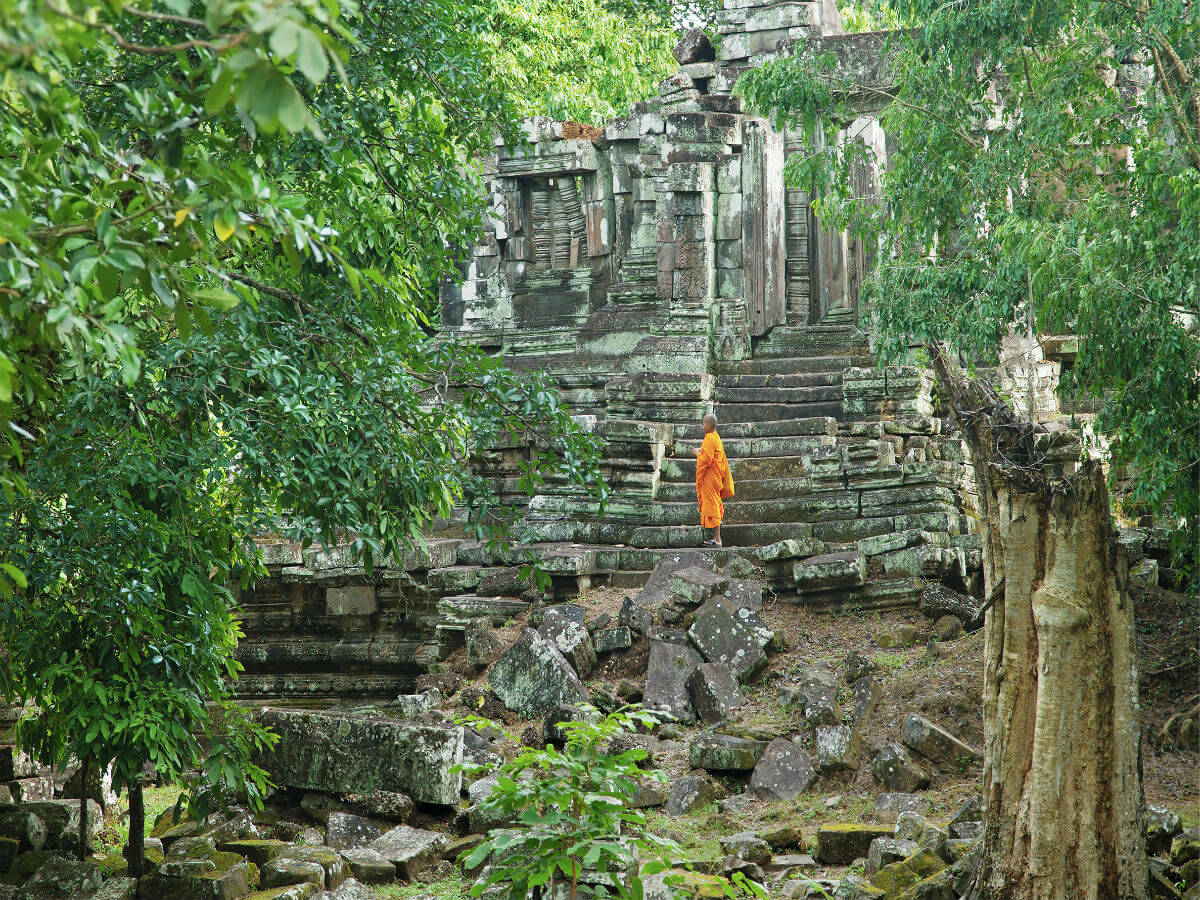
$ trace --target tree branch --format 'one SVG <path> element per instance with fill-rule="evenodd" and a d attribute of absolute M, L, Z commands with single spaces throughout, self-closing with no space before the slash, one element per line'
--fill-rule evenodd
<path fill-rule="evenodd" d="M 146 45 L 131 41 L 115 28 L 107 23 L 91 22 L 51 2 L 44 0 L 45 8 L 56 15 L 83 26 L 104 32 L 122 49 L 148 55 L 172 55 L 185 50 L 200 48 L 210 49 L 217 53 L 222 53 L 240 44 L 248 35 L 247 31 L 238 32 L 222 43 L 204 39 L 194 39 L 174 44 L 164 45 Z"/>

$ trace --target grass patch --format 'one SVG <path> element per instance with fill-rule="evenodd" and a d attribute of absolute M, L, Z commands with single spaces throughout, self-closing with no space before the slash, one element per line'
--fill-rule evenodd
<path fill-rule="evenodd" d="M 874 663 L 880 670 L 891 671 L 896 671 L 905 667 L 905 659 L 900 653 L 879 651 L 875 653 L 872 658 Z"/>
<path fill-rule="evenodd" d="M 97 839 L 98 848 L 101 855 L 120 853 L 127 843 L 129 830 L 128 811 L 128 794 L 124 793 L 119 799 L 119 808 L 105 815 L 104 825 Z M 161 787 L 146 787 L 143 791 L 145 811 L 145 830 L 148 835 L 155 820 L 164 811 L 173 807 L 183 790 L 174 784 Z"/>
<path fill-rule="evenodd" d="M 432 897 L 436 900 L 465 900 L 468 896 L 469 887 L 457 869 L 444 879 L 428 884 L 397 884 L 382 886 L 375 886 L 375 890 L 382 900 L 411 900 L 418 897 Z"/>
<path fill-rule="evenodd" d="M 679 845 L 683 857 L 692 861 L 719 859 L 723 857 L 717 835 L 726 833 L 728 829 L 719 819 L 715 804 L 709 804 L 691 813 L 680 816 L 669 816 L 657 810 L 646 810 L 647 830 L 662 837 L 668 838 Z"/>

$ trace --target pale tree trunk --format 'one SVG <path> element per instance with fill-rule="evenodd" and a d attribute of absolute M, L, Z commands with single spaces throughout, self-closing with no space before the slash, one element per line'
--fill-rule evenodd
<path fill-rule="evenodd" d="M 985 757 L 983 776 L 984 834 L 981 864 L 970 897 L 986 900 L 1143 900 L 1148 894 L 1140 756 L 1140 724 L 1133 639 L 1133 612 L 1127 588 L 1127 565 L 1113 538 L 1108 494 L 1100 463 L 1090 459 L 1077 466 L 1078 448 L 1069 433 L 1020 421 L 986 383 L 962 378 L 934 348 L 935 367 L 953 405 L 974 465 L 983 525 L 983 555 L 986 592 L 984 717 Z"/>

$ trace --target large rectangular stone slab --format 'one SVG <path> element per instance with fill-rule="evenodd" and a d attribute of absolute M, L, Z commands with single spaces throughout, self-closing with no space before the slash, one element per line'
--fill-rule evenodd
<path fill-rule="evenodd" d="M 259 719 L 281 738 L 273 749 L 261 754 L 257 761 L 278 785 L 337 793 L 367 793 L 384 790 L 407 794 L 417 801 L 443 805 L 457 803 L 461 788 L 461 774 L 450 770 L 463 761 L 463 728 L 456 726 L 417 725 L 383 718 L 311 711 L 289 710 L 267 707 L 259 712 Z"/>

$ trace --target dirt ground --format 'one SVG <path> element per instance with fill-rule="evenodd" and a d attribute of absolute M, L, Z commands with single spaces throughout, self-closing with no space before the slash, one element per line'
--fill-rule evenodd
<path fill-rule="evenodd" d="M 796 604 L 767 597 L 763 618 L 783 639 L 786 649 L 773 655 L 765 673 L 745 690 L 748 701 L 737 715 L 736 724 L 761 736 L 792 735 L 802 743 L 810 743 L 796 710 L 785 708 L 778 700 L 779 684 L 794 679 L 806 667 L 825 659 L 840 673 L 849 654 L 856 653 L 872 661 L 881 690 L 879 703 L 863 727 L 860 766 L 856 773 L 820 778 L 812 795 L 786 807 L 803 821 L 869 819 L 873 798 L 882 790 L 872 779 L 869 762 L 886 742 L 898 740 L 900 724 L 909 713 L 919 713 L 976 747 L 982 746 L 982 630 L 928 647 L 923 638 L 910 647 L 888 647 L 900 626 L 909 625 L 927 633 L 933 624 L 918 611 L 819 614 Z M 1200 610 L 1194 598 L 1140 585 L 1134 593 L 1145 727 L 1143 759 L 1146 801 L 1178 810 L 1190 825 L 1200 820 L 1200 752 L 1178 746 L 1178 716 L 1196 704 L 1198 664 L 1196 638 L 1200 631 Z M 979 792 L 980 766 L 931 767 L 932 785 L 927 793 L 935 814 L 951 815 L 961 801 Z M 638 640 L 632 649 L 607 656 L 587 680 L 589 687 L 614 692 L 621 679 L 643 680 L 648 654 L 647 641 Z M 606 613 L 615 620 L 622 602 L 632 591 L 604 587 L 592 589 L 579 599 L 589 622 Z M 687 771 L 686 738 L 696 728 L 686 729 L 680 740 L 661 742 L 655 762 L 672 778 Z M 780 804 L 759 804 L 745 812 L 749 820 L 776 821 L 783 811 Z M 745 778 L 727 778 L 729 792 L 740 793 Z M 700 841 L 704 833 L 703 819 L 688 824 Z M 851 700 L 848 684 L 842 699 Z M 1169 721 L 1172 731 L 1162 733 Z"/>

